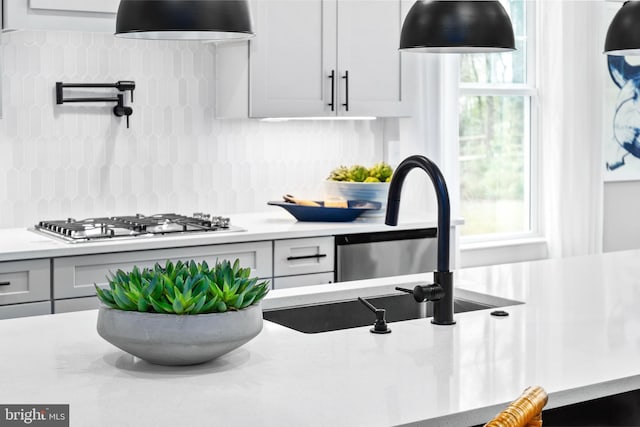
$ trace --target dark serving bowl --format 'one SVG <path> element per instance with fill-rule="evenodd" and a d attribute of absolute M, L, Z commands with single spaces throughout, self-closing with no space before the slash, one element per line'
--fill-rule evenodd
<path fill-rule="evenodd" d="M 294 203 L 281 201 L 271 201 L 267 203 L 269 205 L 282 207 L 292 215 L 299 221 L 334 222 L 348 222 L 354 220 L 363 213 L 369 210 L 379 210 L 382 203 L 369 201 L 354 200 L 347 202 L 348 207 L 344 208 L 332 207 L 324 207 L 324 201 L 316 201 L 322 206 L 310 206 L 298 205 Z"/>

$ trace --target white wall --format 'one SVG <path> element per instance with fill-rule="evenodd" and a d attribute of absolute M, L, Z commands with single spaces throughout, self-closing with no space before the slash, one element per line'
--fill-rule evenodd
<path fill-rule="evenodd" d="M 3 117 L 0 121 L 0 228 L 30 226 L 40 219 L 78 218 L 114 214 L 205 211 L 213 214 L 273 210 L 265 204 L 287 192 L 304 197 L 321 197 L 323 180 L 334 166 L 353 163 L 371 164 L 383 158 L 383 121 L 300 122 L 268 123 L 251 120 L 214 120 L 214 45 L 194 42 L 145 41 L 118 39 L 109 34 L 23 31 L 3 34 L 1 48 Z M 124 119 L 114 117 L 108 104 L 75 104 L 55 105 L 55 82 L 81 83 L 108 83 L 119 80 L 134 80 L 136 85 L 130 129 L 126 128 Z M 96 91 L 83 93 L 114 96 L 112 91 Z"/>
<path fill-rule="evenodd" d="M 604 193 L 604 239 L 603 246 L 605 252 L 612 251 L 634 249 L 640 248 L 640 181 L 626 181 L 622 182 L 605 182 Z"/>

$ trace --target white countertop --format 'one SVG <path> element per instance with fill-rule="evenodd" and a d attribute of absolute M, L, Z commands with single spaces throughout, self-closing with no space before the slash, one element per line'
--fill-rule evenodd
<path fill-rule="evenodd" d="M 158 367 L 136 359 L 102 340 L 96 332 L 96 310 L 0 321 L 0 404 L 70 403 L 71 426 L 182 426 L 186 425 L 263 426 L 385 426 L 410 423 L 456 426 L 471 425 L 486 421 L 530 385 L 542 385 L 551 396 L 547 408 L 640 388 L 640 261 L 640 250 L 601 255 L 456 271 L 456 283 L 464 289 L 522 301 L 522 305 L 508 307 L 509 318 L 491 317 L 488 310 L 456 314 L 456 326 L 437 326 L 424 319 L 393 323 L 391 335 L 372 335 L 367 327 L 308 335 L 266 321 L 260 335 L 242 347 L 211 363 L 190 367 Z M 389 287 L 409 281 L 429 278 L 430 274 L 274 291 L 264 305 L 288 305 L 358 294 L 357 288 Z"/>
<path fill-rule="evenodd" d="M 231 216 L 233 224 L 247 230 L 242 232 L 202 233 L 181 234 L 159 237 L 144 237 L 80 243 L 67 243 L 24 228 L 0 229 L 0 261 L 5 261 L 128 251 L 193 246 L 280 239 L 309 237 L 344 234 L 435 227 L 438 222 L 420 215 L 409 214 L 400 218 L 400 224 L 396 227 L 385 225 L 383 218 L 358 219 L 352 222 L 299 222 L 283 210 L 274 208 L 274 210 L 260 213 L 236 214 Z M 452 224 L 461 224 L 462 220 L 455 220 Z"/>

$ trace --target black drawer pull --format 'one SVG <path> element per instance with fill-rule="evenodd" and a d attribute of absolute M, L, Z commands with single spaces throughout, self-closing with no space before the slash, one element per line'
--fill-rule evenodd
<path fill-rule="evenodd" d="M 8 281 L 5 282 L 0 282 L 0 286 L 8 286 L 12 283 Z"/>
<path fill-rule="evenodd" d="M 294 260 L 306 259 L 319 258 L 325 257 L 328 255 L 326 254 L 313 254 L 315 255 L 296 256 L 291 256 L 287 257 L 287 261 Z"/>

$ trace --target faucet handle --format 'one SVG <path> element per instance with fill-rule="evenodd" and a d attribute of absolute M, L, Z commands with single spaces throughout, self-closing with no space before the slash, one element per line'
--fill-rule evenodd
<path fill-rule="evenodd" d="M 437 284 L 431 284 L 427 285 L 416 285 L 413 290 L 408 289 L 400 287 L 395 287 L 395 289 L 406 293 L 412 294 L 416 302 L 431 301 L 437 301 L 444 297 L 445 293 L 443 288 Z"/>
<path fill-rule="evenodd" d="M 120 91 L 130 91 L 130 98 L 132 104 L 133 102 L 133 95 L 135 87 L 135 82 L 133 81 L 119 81 L 115 83 L 115 87 Z"/>
<path fill-rule="evenodd" d="M 409 294 L 413 294 L 413 290 L 405 288 L 399 287 L 395 287 L 395 290 L 401 291 Z"/>

